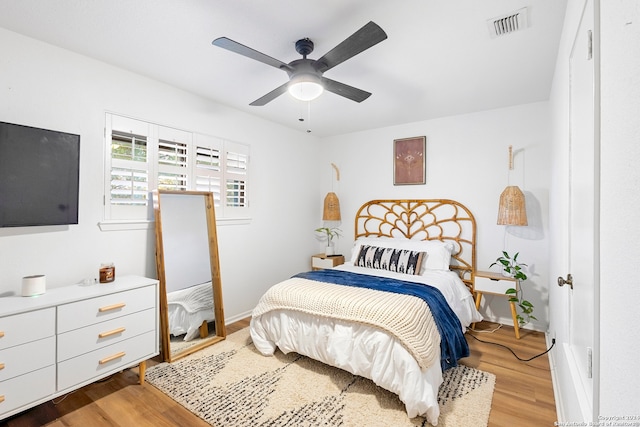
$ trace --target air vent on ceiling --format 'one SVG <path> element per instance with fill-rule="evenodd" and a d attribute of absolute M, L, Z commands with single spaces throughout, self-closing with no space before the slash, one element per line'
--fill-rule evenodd
<path fill-rule="evenodd" d="M 493 18 L 488 20 L 487 23 L 491 38 L 493 38 L 504 35 L 523 30 L 528 27 L 528 9 L 525 7 L 507 15 Z"/>

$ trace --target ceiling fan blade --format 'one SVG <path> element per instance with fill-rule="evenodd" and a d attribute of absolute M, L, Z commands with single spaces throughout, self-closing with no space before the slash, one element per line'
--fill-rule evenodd
<path fill-rule="evenodd" d="M 288 88 L 288 82 L 280 86 L 258 99 L 249 104 L 252 106 L 263 106 L 270 102 L 279 96 L 287 92 Z"/>
<path fill-rule="evenodd" d="M 261 62 L 279 69 L 288 70 L 292 71 L 292 68 L 287 64 L 237 42 L 225 37 L 221 37 L 213 40 L 212 44 L 214 45 L 255 60 Z"/>
<path fill-rule="evenodd" d="M 344 97 L 350 99 L 359 103 L 367 99 L 371 94 L 371 93 L 336 81 L 322 77 L 321 79 L 325 90 L 329 91 L 336 94 Z"/>
<path fill-rule="evenodd" d="M 317 60 L 317 68 L 319 72 L 324 72 L 386 39 L 388 35 L 378 25 L 371 21 L 364 26 L 324 55 L 324 56 Z"/>

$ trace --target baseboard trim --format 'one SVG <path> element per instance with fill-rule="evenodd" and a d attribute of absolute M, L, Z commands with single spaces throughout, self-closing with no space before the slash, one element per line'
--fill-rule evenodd
<path fill-rule="evenodd" d="M 228 317 L 225 318 L 225 325 L 229 325 L 230 324 L 246 318 L 246 317 L 250 317 L 252 313 L 252 310 L 248 310 L 248 311 L 238 314 L 234 316 Z"/>
<path fill-rule="evenodd" d="M 548 352 L 548 357 L 550 369 L 552 383 L 558 423 L 565 423 L 564 408 L 562 401 L 557 377 L 556 366 L 556 355 L 555 351 L 556 347 L 554 345 L 554 349 Z M 544 334 L 548 349 L 552 344 L 552 338 L 548 332 Z"/>

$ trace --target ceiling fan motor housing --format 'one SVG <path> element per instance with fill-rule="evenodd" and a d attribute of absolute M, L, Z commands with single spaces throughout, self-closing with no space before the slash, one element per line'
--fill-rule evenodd
<path fill-rule="evenodd" d="M 319 82 L 322 74 L 320 71 L 318 71 L 314 65 L 316 61 L 309 59 L 298 59 L 300 60 L 295 60 L 289 63 L 291 69 L 286 70 L 291 80 L 299 76 L 310 76 L 310 78 Z"/>
<path fill-rule="evenodd" d="M 298 40 L 295 44 L 295 48 L 298 53 L 301 54 L 304 58 L 312 52 L 313 52 L 314 48 L 314 43 L 308 38 Z"/>

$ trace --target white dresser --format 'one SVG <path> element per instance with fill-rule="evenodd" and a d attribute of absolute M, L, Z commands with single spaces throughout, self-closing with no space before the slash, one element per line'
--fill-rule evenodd
<path fill-rule="evenodd" d="M 140 382 L 144 381 L 145 361 L 159 354 L 158 307 L 158 280 L 135 276 L 123 276 L 108 284 L 75 285 L 52 289 L 37 297 L 8 296 L 0 298 L 0 420 L 137 364 L 140 366 Z"/>

